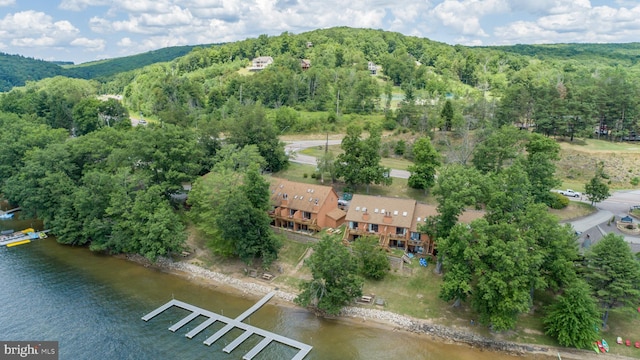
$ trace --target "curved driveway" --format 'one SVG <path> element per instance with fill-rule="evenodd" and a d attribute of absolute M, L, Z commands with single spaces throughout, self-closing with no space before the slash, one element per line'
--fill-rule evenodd
<path fill-rule="evenodd" d="M 290 157 L 289 161 L 295 163 L 317 166 L 317 159 L 312 156 L 301 154 L 298 152 L 307 148 L 319 146 L 324 146 L 327 142 L 327 140 L 293 140 L 289 141 L 285 141 L 285 151 Z M 391 177 L 408 179 L 410 174 L 407 170 L 391 169 L 390 173 Z M 342 139 L 330 139 L 328 142 L 329 145 L 337 145 L 341 144 Z"/>
<path fill-rule="evenodd" d="M 634 236 L 622 233 L 615 225 L 608 225 L 609 220 L 615 215 L 618 220 L 622 217 L 627 215 L 631 206 L 640 205 L 640 190 L 627 190 L 614 192 L 611 197 L 602 202 L 597 204 L 598 211 L 588 216 L 568 222 L 573 226 L 576 231 L 580 232 L 579 243 L 585 248 L 596 242 L 606 234 L 612 232 L 624 236 L 626 241 L 631 246 L 633 253 L 640 252 L 640 236 Z"/>

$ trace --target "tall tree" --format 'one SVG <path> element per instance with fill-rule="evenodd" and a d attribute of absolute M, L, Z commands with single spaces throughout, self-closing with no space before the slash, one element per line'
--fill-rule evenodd
<path fill-rule="evenodd" d="M 444 125 L 440 128 L 445 131 L 451 131 L 454 117 L 455 116 L 455 112 L 452 101 L 449 99 L 447 99 L 441 111 L 440 117 L 441 117 L 443 124 Z"/>
<path fill-rule="evenodd" d="M 595 174 L 585 186 L 585 194 L 591 202 L 591 206 L 606 199 L 611 196 L 609 190 L 609 186 L 602 180 L 609 179 L 608 175 L 604 171 L 604 163 L 599 161 L 596 166 Z"/>
<path fill-rule="evenodd" d="M 454 164 L 443 168 L 437 180 L 437 184 L 433 192 L 438 202 L 438 215 L 431 219 L 431 221 L 424 225 L 422 231 L 429 234 L 435 238 L 437 244 L 440 239 L 448 237 L 451 230 L 458 221 L 458 217 L 464 210 L 468 206 L 477 204 L 483 197 L 483 192 L 482 188 L 483 176 L 477 170 Z M 442 268 L 442 261 L 445 254 L 439 254 L 438 261 L 436 267 L 436 272 L 440 273 Z"/>
<path fill-rule="evenodd" d="M 411 174 L 408 180 L 408 185 L 413 188 L 418 189 L 423 189 L 426 191 L 435 185 L 436 168 L 441 164 L 440 157 L 436 150 L 431 143 L 429 137 L 421 137 L 413 144 L 413 156 L 414 164 L 408 167 L 408 169 Z"/>
<path fill-rule="evenodd" d="M 579 279 L 567 285 L 562 294 L 557 297 L 552 304 L 546 310 L 546 314 L 543 320 L 545 324 L 545 333 L 557 339 L 560 345 L 565 346 L 573 346 L 577 348 L 590 349 L 598 335 L 595 325 L 598 323 L 600 315 L 596 302 L 591 295 L 591 287 L 583 280 Z"/>
<path fill-rule="evenodd" d="M 279 130 L 276 129 L 272 121 L 266 118 L 265 109 L 258 103 L 241 107 L 230 130 L 229 141 L 241 148 L 247 145 L 257 145 L 260 155 L 266 160 L 266 169 L 275 172 L 285 169 L 288 165 L 288 158 L 284 150 L 284 144 L 279 139 Z"/>
<path fill-rule="evenodd" d="M 312 279 L 301 283 L 300 287 L 301 291 L 295 299 L 296 303 L 306 307 L 310 307 L 323 314 L 337 315 L 343 307 L 362 295 L 363 280 L 357 273 L 358 266 L 354 258 L 346 247 L 342 245 L 340 239 L 328 236 L 324 236 L 319 242 L 314 245 L 314 252 L 305 262 L 311 271 Z"/>
<path fill-rule="evenodd" d="M 477 146 L 474 152 L 472 162 L 477 169 L 484 173 L 495 172 L 500 172 L 506 166 L 510 165 L 517 156 L 522 152 L 526 138 L 528 133 L 519 130 L 515 127 L 511 126 L 504 126 L 499 129 L 494 131 L 481 143 Z"/>
<path fill-rule="evenodd" d="M 370 130 L 369 138 L 363 139 L 361 137 L 362 129 L 355 125 L 350 125 L 347 129 L 347 135 L 343 138 L 341 147 L 344 151 L 342 154 L 338 155 L 335 162 L 336 172 L 336 176 L 341 177 L 351 186 L 366 185 L 368 194 L 370 183 L 389 185 L 392 180 L 389 175 L 390 169 L 382 167 L 379 162 L 381 158 L 380 153 L 381 130 L 376 127 Z"/>
<path fill-rule="evenodd" d="M 213 252 L 225 256 L 237 256 L 248 264 L 259 258 L 262 262 L 262 266 L 267 267 L 276 259 L 280 244 L 270 227 L 270 219 L 267 214 L 269 197 L 268 184 L 260 174 L 258 165 L 261 161 L 254 146 L 250 146 L 240 151 L 233 151 L 236 146 L 226 146 L 217 154 L 220 158 L 213 171 L 195 182 L 188 200 L 192 207 L 190 215 L 200 230 L 204 232 L 209 239 L 208 245 Z M 236 160 L 256 159 L 258 157 L 257 163 L 249 164 L 238 163 Z"/>
<path fill-rule="evenodd" d="M 446 269 L 443 278 L 443 283 L 440 290 L 439 297 L 445 301 L 454 301 L 454 307 L 460 306 L 461 302 L 466 300 L 473 293 L 473 274 L 474 258 L 478 255 L 474 250 L 473 244 L 476 240 L 475 237 L 483 234 L 482 228 L 487 225 L 485 221 L 477 221 L 472 224 L 470 228 L 466 225 L 460 224 L 456 224 L 451 230 L 448 237 L 438 239 L 438 250 L 442 255 L 443 261 L 443 265 Z"/>
<path fill-rule="evenodd" d="M 537 134 L 532 134 L 529 141 L 526 145 L 527 152 L 525 166 L 531 186 L 532 194 L 536 202 L 550 204 L 552 199 L 552 195 L 550 191 L 555 187 L 560 185 L 560 181 L 555 177 L 555 163 L 559 158 L 560 147 L 553 139 Z"/>
<path fill-rule="evenodd" d="M 602 327 L 606 328 L 610 310 L 617 306 L 634 305 L 640 296 L 640 263 L 634 258 L 629 245 L 622 236 L 613 233 L 609 233 L 592 247 L 585 257 L 585 276 L 587 281 L 595 291 L 595 296 L 598 300 L 603 310 Z"/>
<path fill-rule="evenodd" d="M 479 262 L 474 267 L 474 272 L 477 282 L 473 291 L 472 306 L 480 316 L 480 322 L 487 325 L 498 331 L 511 329 L 516 324 L 517 316 L 530 308 L 530 285 L 539 261 L 539 255 L 530 250 L 529 243 L 514 224 L 502 222 L 489 225 L 484 236 L 478 237 L 477 251 L 481 253 Z"/>

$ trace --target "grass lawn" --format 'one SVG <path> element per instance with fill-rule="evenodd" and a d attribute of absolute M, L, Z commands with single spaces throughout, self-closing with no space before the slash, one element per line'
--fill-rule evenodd
<path fill-rule="evenodd" d="M 278 254 L 278 260 L 288 264 L 292 264 L 294 266 L 299 263 L 306 252 L 313 244 L 307 243 L 303 243 L 290 240 L 283 236 L 283 245 Z"/>
<path fill-rule="evenodd" d="M 554 209 L 549 209 L 550 212 L 558 216 L 560 220 L 569 220 L 578 218 L 589 215 L 596 211 L 596 208 L 590 204 L 576 201 L 570 201 L 569 205 L 566 208 L 558 210 Z"/>

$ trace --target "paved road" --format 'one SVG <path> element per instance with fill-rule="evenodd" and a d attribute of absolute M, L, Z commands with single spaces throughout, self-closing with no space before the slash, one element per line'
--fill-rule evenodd
<path fill-rule="evenodd" d="M 290 155 L 290 162 L 308 165 L 317 165 L 317 159 L 312 156 L 301 154 L 300 151 L 307 148 L 314 147 L 323 147 L 327 142 L 326 140 L 295 140 L 291 141 L 285 141 L 285 152 Z M 390 173 L 391 177 L 409 179 L 410 174 L 407 170 L 391 169 Z M 330 139 L 328 142 L 329 145 L 337 145 L 341 144 L 342 139 Z"/>
<path fill-rule="evenodd" d="M 590 243 L 594 243 L 608 233 L 612 232 L 624 236 L 625 240 L 629 243 L 634 253 L 640 252 L 640 236 L 633 236 L 622 233 L 613 225 L 607 224 L 614 215 L 619 219 L 624 216 L 628 215 L 629 208 L 634 205 L 640 205 L 640 190 L 630 190 L 626 191 L 619 191 L 612 194 L 612 196 L 597 205 L 598 211 L 588 216 L 570 222 L 575 230 L 582 233 L 579 239 L 580 244 L 584 247 L 588 247 Z"/>

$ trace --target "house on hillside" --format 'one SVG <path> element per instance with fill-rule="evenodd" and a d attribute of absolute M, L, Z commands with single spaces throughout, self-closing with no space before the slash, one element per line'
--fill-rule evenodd
<path fill-rule="evenodd" d="M 370 61 L 368 63 L 368 69 L 371 75 L 376 75 L 377 73 L 378 68 L 376 64 L 374 62 Z"/>
<path fill-rule="evenodd" d="M 312 231 L 317 232 L 326 227 L 336 228 L 343 224 L 345 220 L 346 213 L 338 207 L 338 196 L 333 187 L 293 182 L 282 179 L 277 179 L 270 185 L 270 200 L 272 208 L 269 212 L 273 226 L 294 231 Z"/>
<path fill-rule="evenodd" d="M 301 67 L 303 71 L 306 70 L 308 70 L 311 66 L 311 61 L 308 59 L 302 59 L 301 62 Z"/>
<path fill-rule="evenodd" d="M 270 56 L 259 56 L 261 57 L 254 58 L 252 61 L 252 66 L 248 69 L 251 71 L 258 71 L 262 70 L 274 62 L 273 58 Z"/>

